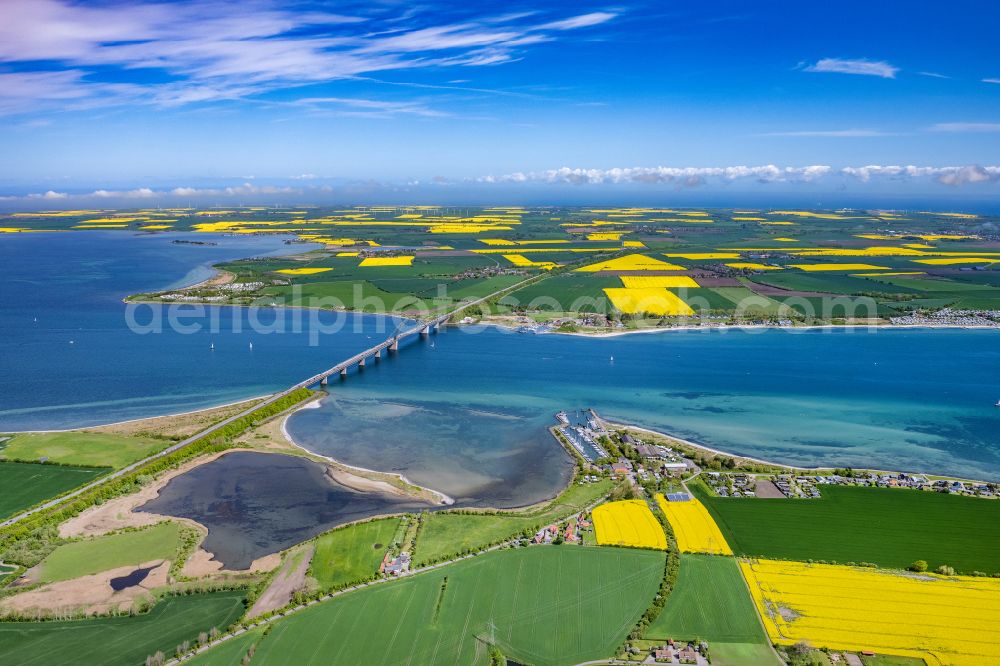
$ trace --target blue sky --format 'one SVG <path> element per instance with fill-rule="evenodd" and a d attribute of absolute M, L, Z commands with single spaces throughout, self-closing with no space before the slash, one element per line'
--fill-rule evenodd
<path fill-rule="evenodd" d="M 0 5 L 0 144 L 7 158 L 0 163 L 0 194 L 13 201 L 59 202 L 84 197 L 113 199 L 282 196 L 306 200 L 350 196 L 452 200 L 566 197 L 663 196 L 801 192 L 832 199 L 839 193 L 993 200 L 1000 192 L 1000 44 L 991 33 L 1000 22 L 1000 7 L 985 2 L 794 2 L 452 3 L 428 2 L 72 2 L 68 0 L 4 0 Z"/>

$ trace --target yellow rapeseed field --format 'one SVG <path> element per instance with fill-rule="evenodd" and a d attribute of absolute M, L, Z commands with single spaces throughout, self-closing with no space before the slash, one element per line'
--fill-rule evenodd
<path fill-rule="evenodd" d="M 646 248 L 645 244 L 641 241 L 633 240 L 627 240 L 622 242 L 622 246 L 625 248 Z"/>
<path fill-rule="evenodd" d="M 632 289 L 639 288 L 696 288 L 700 286 L 694 279 L 688 276 L 624 276 L 618 276 L 624 287 Z"/>
<path fill-rule="evenodd" d="M 281 269 L 274 271 L 277 273 L 292 275 L 311 275 L 330 271 L 334 269 L 327 267 L 305 267 L 301 268 L 295 268 Z"/>
<path fill-rule="evenodd" d="M 705 252 L 703 253 L 673 253 L 663 255 L 669 258 L 681 258 L 691 260 L 729 259 L 737 259 L 741 257 L 738 253 L 728 252 Z"/>
<path fill-rule="evenodd" d="M 694 310 L 677 295 L 663 288 L 605 288 L 603 291 L 620 312 L 628 314 L 647 314 L 655 316 L 688 316 L 694 314 Z"/>
<path fill-rule="evenodd" d="M 623 500 L 600 505 L 592 511 L 597 543 L 601 545 L 613 545 L 665 550 L 667 546 L 666 537 L 662 527 L 645 502 L 640 500 Z"/>
<path fill-rule="evenodd" d="M 878 266 L 866 264 L 830 263 L 825 263 L 821 264 L 792 264 L 789 266 L 810 272 L 821 271 L 859 271 L 882 270 L 888 270 L 888 267 Z"/>
<path fill-rule="evenodd" d="M 768 214 L 774 215 L 787 216 L 794 216 L 808 218 L 834 220 L 849 219 L 862 219 L 864 218 L 825 213 L 818 213 L 806 211 L 772 211 Z"/>
<path fill-rule="evenodd" d="M 788 645 L 804 640 L 815 646 L 841 650 L 864 650 L 926 659 L 931 664 L 1000 664 L 1000 579 L 979 577 L 920 575 L 857 567 L 764 560 L 741 561 L 741 567 L 771 639 L 775 642 Z"/>
<path fill-rule="evenodd" d="M 883 246 L 874 246 L 862 249 L 832 248 L 823 248 L 802 250 L 798 250 L 792 253 L 798 256 L 825 256 L 846 257 L 863 256 L 867 257 L 880 256 L 920 256 L 928 253 L 917 249 L 905 247 Z"/>
<path fill-rule="evenodd" d="M 590 241 L 616 241 L 620 240 L 623 233 L 619 232 L 598 232 L 587 234 L 586 239 Z"/>
<path fill-rule="evenodd" d="M 661 494 L 656 494 L 656 502 L 666 516 L 674 531 L 678 544 L 678 549 L 683 552 L 689 552 L 732 555 L 732 551 L 711 515 L 701 502 L 694 498 L 687 501 L 670 502 Z"/>
<path fill-rule="evenodd" d="M 362 260 L 359 266 L 364 267 L 389 266 L 411 266 L 414 258 L 411 254 L 406 256 L 384 257 L 368 257 Z"/>
<path fill-rule="evenodd" d="M 504 254 L 502 256 L 516 266 L 521 267 L 532 267 L 541 268 L 545 270 L 550 270 L 558 266 L 558 263 L 547 261 L 534 261 L 527 258 L 520 254 Z"/>
<path fill-rule="evenodd" d="M 576 269 L 577 272 L 615 271 L 674 270 L 687 270 L 682 266 L 668 263 L 658 259 L 649 257 L 639 254 L 633 254 L 586 266 Z"/>
<path fill-rule="evenodd" d="M 730 268 L 754 270 L 781 270 L 781 266 L 774 266 L 751 262 L 734 262 L 724 264 Z"/>

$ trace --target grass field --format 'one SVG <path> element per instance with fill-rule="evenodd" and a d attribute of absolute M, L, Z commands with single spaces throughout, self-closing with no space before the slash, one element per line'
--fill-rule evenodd
<path fill-rule="evenodd" d="M 44 457 L 50 462 L 74 465 L 121 468 L 167 447 L 172 442 L 157 439 L 128 437 L 112 434 L 76 432 L 59 432 L 55 433 L 27 433 L 14 435 L 0 451 L 0 457 L 9 460 L 36 461 Z"/>
<path fill-rule="evenodd" d="M 617 274 L 632 278 L 653 271 L 686 272 L 702 286 L 677 295 L 699 315 L 734 313 L 749 289 L 774 295 L 739 315 L 753 318 L 779 316 L 778 301 L 795 302 L 794 292 L 835 295 L 870 294 L 872 315 L 884 317 L 919 307 L 1000 308 L 1000 262 L 993 262 L 996 249 L 982 230 L 996 224 L 997 216 L 956 216 L 910 211 L 905 218 L 858 211 L 854 214 L 807 211 L 760 211 L 746 216 L 730 209 L 686 210 L 558 208 L 469 209 L 461 213 L 418 207 L 353 210 L 327 207 L 279 210 L 237 206 L 227 210 L 189 210 L 77 211 L 0 215 L 0 229 L 97 229 L 247 233 L 287 232 L 315 245 L 303 246 L 299 255 L 233 261 L 220 265 L 240 283 L 259 285 L 237 293 L 204 285 L 191 291 L 199 297 L 221 297 L 229 302 L 246 304 L 258 298 L 336 297 L 341 304 L 368 311 L 407 310 L 440 306 L 431 297 L 446 286 L 449 299 L 480 295 L 551 268 L 552 275 L 503 298 L 502 305 L 543 317 L 574 310 L 614 315 L 602 290 L 622 286 Z M 854 307 L 825 308 L 799 302 L 787 317 L 828 321 L 852 314 Z M 850 265 L 885 265 L 885 273 L 922 271 L 927 278 L 867 277 Z M 839 266 L 839 270 L 806 271 L 794 265 Z M 765 284 L 793 291 L 782 295 Z M 982 270 L 958 272 L 972 266 Z M 355 286 L 362 300 L 354 300 Z"/>
<path fill-rule="evenodd" d="M 646 638 L 664 640 L 670 638 L 686 640 L 697 639 L 707 640 L 714 647 L 716 643 L 742 643 L 768 645 L 768 640 L 735 558 L 719 555 L 682 554 L 678 580 L 661 613 L 646 631 Z"/>
<path fill-rule="evenodd" d="M 611 480 L 603 480 L 597 483 L 579 485 L 573 484 L 556 499 L 538 510 L 519 513 L 512 512 L 500 515 L 466 514 L 442 512 L 433 512 L 424 516 L 416 544 L 415 560 L 417 564 L 433 561 L 512 536 L 529 527 L 538 526 L 563 518 L 587 506 L 610 491 L 613 485 Z"/>
<path fill-rule="evenodd" d="M 98 468 L 86 468 L 28 463 L 8 462 L 0 462 L 0 519 L 6 518 L 43 501 L 85 484 L 109 470 Z"/>
<path fill-rule="evenodd" d="M 760 560 L 740 562 L 771 639 L 787 646 L 804 640 L 815 646 L 849 650 L 869 650 L 880 653 L 917 657 L 930 653 L 931 664 L 988 664 L 1000 661 L 1000 582 L 995 578 L 920 576 L 855 567 Z"/>
<path fill-rule="evenodd" d="M 659 552 L 573 546 L 541 546 L 491 553 L 399 581 L 352 593 L 316 606 L 279 622 L 258 646 L 253 663 L 416 664 L 486 664 L 486 641 L 492 640 L 512 659 L 535 666 L 574 664 L 611 655 L 651 601 L 663 575 L 664 555 Z"/>
<path fill-rule="evenodd" d="M 756 499 L 711 497 L 697 481 L 691 487 L 711 512 L 730 545 L 738 555 L 795 560 L 823 560 L 840 563 L 869 562 L 892 568 L 904 568 L 917 559 L 926 560 L 932 569 L 946 563 L 961 572 L 983 571 L 990 574 L 1000 572 L 1000 502 L 912 490 L 830 486 L 822 487 L 822 499 L 768 501 Z"/>
<path fill-rule="evenodd" d="M 397 517 L 352 525 L 332 531 L 317 538 L 315 553 L 312 560 L 309 575 L 316 579 L 323 588 L 337 588 L 366 578 L 376 572 L 379 564 L 400 523 Z"/>
<path fill-rule="evenodd" d="M 49 666 L 53 664 L 123 664 L 138 665 L 158 650 L 171 657 L 177 645 L 186 640 L 193 641 L 201 631 L 208 631 L 213 627 L 224 630 L 244 613 L 243 593 L 231 591 L 166 598 L 158 603 L 148 613 L 138 616 L 66 621 L 24 622 L 0 622 L 0 663 L 24 666 Z"/>
<path fill-rule="evenodd" d="M 175 522 L 165 522 L 141 530 L 125 532 L 71 542 L 59 546 L 41 562 L 39 580 L 44 583 L 71 579 L 127 565 L 136 565 L 153 560 L 173 558 L 180 542 L 180 525 Z"/>

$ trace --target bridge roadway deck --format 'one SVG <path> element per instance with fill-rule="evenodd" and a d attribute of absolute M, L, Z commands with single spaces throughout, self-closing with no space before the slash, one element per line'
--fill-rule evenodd
<path fill-rule="evenodd" d="M 14 524 L 34 514 L 61 504 L 90 490 L 136 470 L 155 460 L 169 455 L 203 438 L 212 434 L 266 406 L 270 405 L 297 390 L 317 385 L 330 376 L 359 363 L 363 360 L 374 356 L 376 352 L 396 347 L 399 340 L 415 335 L 428 332 L 432 328 L 436 328 L 461 311 L 484 302 L 505 292 L 509 292 L 545 276 L 537 275 L 476 300 L 463 303 L 458 307 L 446 313 L 416 324 L 404 330 L 398 330 L 389 338 L 341 362 L 329 369 L 270 396 L 235 415 L 230 417 L 156 453 L 51 500 L 45 502 L 0 522 L 0 529 Z"/>

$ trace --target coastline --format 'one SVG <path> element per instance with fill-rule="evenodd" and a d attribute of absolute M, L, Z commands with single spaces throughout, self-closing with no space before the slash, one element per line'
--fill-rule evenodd
<path fill-rule="evenodd" d="M 287 420 L 299 410 L 320 408 L 320 404 L 325 396 L 320 395 L 304 403 L 283 416 L 280 421 L 280 431 L 287 443 L 311 457 L 319 458 L 348 475 L 356 478 L 363 479 L 370 484 L 380 484 L 391 488 L 394 494 L 409 494 L 404 490 L 389 483 L 351 474 L 353 472 L 382 476 L 394 477 L 407 486 L 415 488 L 437 499 L 439 505 L 451 506 L 455 503 L 454 499 L 441 491 L 414 483 L 402 474 L 379 471 L 348 464 L 327 455 L 317 453 L 297 443 L 287 430 Z M 365 488 L 365 483 L 359 484 L 363 487 L 352 486 L 353 481 L 349 478 L 339 478 L 335 475 L 331 474 L 335 481 L 357 490 L 371 490 L 376 488 Z"/>
<path fill-rule="evenodd" d="M 675 441 L 681 444 L 704 452 L 748 461 L 759 464 L 801 472 L 830 472 L 843 467 L 817 466 L 803 467 L 754 457 L 714 448 L 685 439 L 676 435 L 598 416 L 599 421 L 611 429 L 632 430 Z M 995 483 L 995 482 L 950 475 L 946 475 L 917 470 L 891 470 L 871 468 L 857 468 L 856 471 L 868 471 L 878 473 L 904 473 L 925 476 L 929 478 L 940 478 L 972 483 Z"/>
<path fill-rule="evenodd" d="M 733 324 L 688 325 L 611 331 L 561 331 L 555 330 L 532 333 L 538 335 L 557 335 L 588 338 L 610 338 L 633 335 L 677 332 L 738 330 L 743 331 L 777 330 L 789 332 L 823 330 L 895 330 L 920 329 L 941 330 L 1000 330 L 1000 326 L 939 324 L 922 324 L 860 323 L 858 324 L 816 324 L 795 326 L 760 324 Z M 501 322 L 483 320 L 470 325 L 491 327 L 512 333 L 517 332 L 518 326 Z"/>
<path fill-rule="evenodd" d="M 159 414 L 151 416 L 72 428 L 36 430 L 4 430 L 0 431 L 6 434 L 39 434 L 76 432 L 104 428 L 108 428 L 154 420 L 190 416 L 214 410 L 227 408 L 265 399 L 274 395 L 270 393 L 229 402 L 175 413 Z"/>

